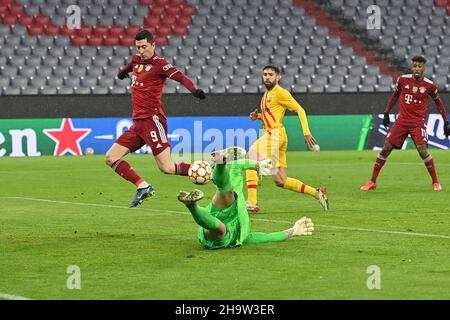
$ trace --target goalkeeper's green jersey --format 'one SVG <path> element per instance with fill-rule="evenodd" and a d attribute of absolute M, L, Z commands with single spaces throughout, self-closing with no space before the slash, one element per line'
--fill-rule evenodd
<path fill-rule="evenodd" d="M 202 226 L 198 228 L 198 237 L 200 241 L 206 248 L 215 249 L 226 247 L 233 247 L 241 245 L 245 240 L 250 232 L 250 222 L 246 206 L 243 190 L 245 179 L 245 170 L 250 169 L 254 169 L 256 164 L 253 160 L 241 159 L 232 162 L 229 170 L 230 176 L 230 183 L 234 190 L 236 198 L 232 205 L 224 209 L 219 209 L 212 203 L 209 204 L 207 208 L 212 215 L 224 223 L 227 229 L 227 233 L 223 239 L 211 241 L 211 240 L 205 239 Z"/>

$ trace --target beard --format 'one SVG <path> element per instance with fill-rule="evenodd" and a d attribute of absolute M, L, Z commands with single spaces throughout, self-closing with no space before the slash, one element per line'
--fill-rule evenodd
<path fill-rule="evenodd" d="M 265 87 L 269 90 L 273 88 L 276 84 L 275 82 L 264 82 Z"/>

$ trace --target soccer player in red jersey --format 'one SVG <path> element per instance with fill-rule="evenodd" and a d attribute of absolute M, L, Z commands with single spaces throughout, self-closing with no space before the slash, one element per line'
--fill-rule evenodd
<path fill-rule="evenodd" d="M 148 183 L 123 159 L 128 153 L 136 151 L 146 144 L 150 146 L 158 166 L 161 171 L 167 174 L 187 175 L 191 163 L 181 162 L 174 163 L 170 154 L 170 146 L 167 136 L 167 122 L 165 114 L 162 108 L 162 94 L 165 82 L 168 77 L 183 84 L 196 98 L 205 99 L 205 92 L 198 88 L 180 71 L 163 58 L 157 55 L 155 51 L 155 42 L 152 33 L 146 30 L 140 30 L 135 37 L 135 44 L 138 54 L 134 56 L 129 64 L 118 72 L 118 78 L 122 80 L 129 77 L 128 73 L 132 72 L 131 85 L 133 125 L 119 137 L 107 152 L 105 158 L 105 162 L 109 166 L 124 179 L 129 181 L 137 186 L 137 192 L 129 207 L 135 207 L 154 194 L 154 188 Z"/>
<path fill-rule="evenodd" d="M 375 189 L 377 185 L 376 181 L 379 173 L 391 152 L 395 148 L 400 149 L 409 133 L 412 138 L 421 157 L 432 179 L 432 186 L 435 191 L 441 191 L 442 187 L 437 177 L 436 171 L 433 159 L 427 150 L 428 142 L 427 130 L 425 122 L 425 117 L 428 111 L 428 96 L 431 95 L 444 121 L 444 135 L 450 136 L 450 127 L 447 114 L 443 103 L 438 94 L 438 86 L 424 76 L 426 59 L 422 56 L 416 56 L 412 58 L 412 74 L 403 75 L 398 78 L 395 91 L 391 96 L 385 109 L 383 123 L 387 129 L 390 123 L 389 116 L 389 112 L 400 97 L 400 103 L 399 116 L 386 138 L 384 145 L 375 162 L 371 180 L 359 189 L 366 191 Z"/>

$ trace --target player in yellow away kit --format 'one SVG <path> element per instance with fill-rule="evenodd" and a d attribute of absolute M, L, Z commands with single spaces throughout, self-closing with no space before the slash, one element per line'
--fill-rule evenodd
<path fill-rule="evenodd" d="M 266 65 L 263 70 L 263 80 L 267 90 L 262 98 L 259 113 L 257 109 L 250 114 L 250 120 L 262 120 L 264 134 L 250 147 L 249 154 L 249 158 L 255 161 L 260 161 L 271 157 L 273 166 L 272 173 L 273 182 L 278 186 L 295 192 L 308 194 L 318 200 L 326 212 L 329 208 L 327 195 L 325 187 L 314 188 L 296 179 L 287 176 L 287 163 L 286 156 L 288 140 L 285 128 L 282 122 L 287 109 L 294 112 L 298 113 L 299 118 L 302 126 L 305 143 L 310 150 L 318 150 L 318 146 L 310 131 L 305 111 L 286 89 L 283 88 L 278 84 L 281 78 L 279 69 L 275 66 L 271 65 Z M 255 171 L 247 170 L 246 173 L 248 197 L 247 202 L 247 210 L 251 212 L 258 212 L 259 208 L 257 198 L 258 176 Z"/>

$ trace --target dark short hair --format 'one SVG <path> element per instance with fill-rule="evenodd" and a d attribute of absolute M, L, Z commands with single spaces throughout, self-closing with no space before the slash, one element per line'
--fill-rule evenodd
<path fill-rule="evenodd" d="M 264 65 L 263 71 L 267 69 L 271 69 L 275 71 L 276 74 L 280 74 L 280 69 L 277 67 L 273 65 L 266 65 L 265 67 Z"/>
<path fill-rule="evenodd" d="M 152 33 L 149 31 L 144 29 L 139 31 L 138 31 L 135 36 L 135 40 L 138 40 L 136 41 L 147 39 L 148 42 L 150 43 L 154 42 L 154 37 Z"/>
<path fill-rule="evenodd" d="M 426 64 L 427 61 L 424 56 L 418 55 L 416 57 L 415 55 L 412 59 L 411 58 L 412 62 L 417 62 L 421 63 Z"/>

